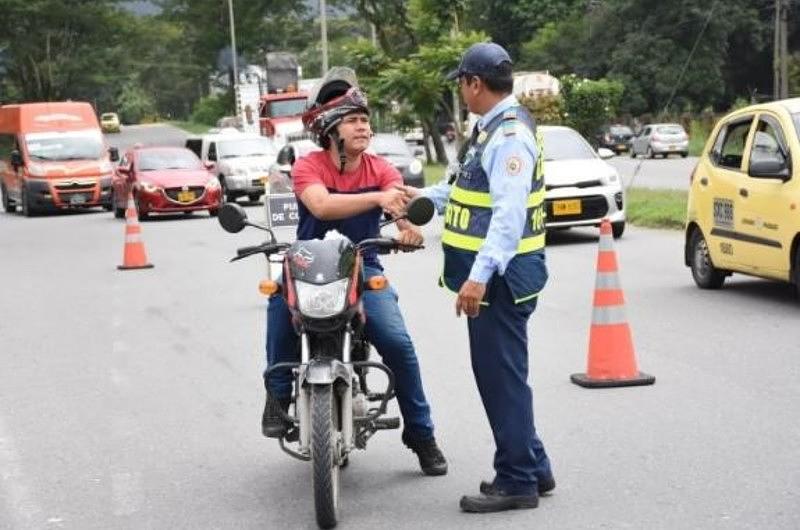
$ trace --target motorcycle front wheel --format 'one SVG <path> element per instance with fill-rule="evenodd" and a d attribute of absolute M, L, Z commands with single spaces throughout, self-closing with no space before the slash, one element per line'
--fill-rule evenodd
<path fill-rule="evenodd" d="M 332 385 L 314 385 L 312 389 L 311 404 L 312 425 L 311 440 L 311 451 L 312 455 L 314 500 L 317 523 L 320 528 L 333 528 L 337 523 L 339 494 L 339 475 L 338 454 L 339 448 L 338 409 Z"/>

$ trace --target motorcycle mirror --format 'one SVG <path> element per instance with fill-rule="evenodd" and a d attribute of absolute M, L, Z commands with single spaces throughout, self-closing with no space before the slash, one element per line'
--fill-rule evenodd
<path fill-rule="evenodd" d="M 419 226 L 426 224 L 432 219 L 435 209 L 433 201 L 429 198 L 421 195 L 414 198 L 408 203 L 406 217 L 412 224 Z"/>
<path fill-rule="evenodd" d="M 223 229 L 231 233 L 237 233 L 244 229 L 248 222 L 246 212 L 242 206 L 234 203 L 225 203 L 221 208 L 218 217 L 219 222 Z"/>

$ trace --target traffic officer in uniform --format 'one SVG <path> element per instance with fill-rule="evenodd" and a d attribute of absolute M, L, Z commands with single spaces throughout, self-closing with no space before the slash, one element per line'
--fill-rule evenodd
<path fill-rule="evenodd" d="M 422 190 L 406 189 L 409 196 L 421 193 L 431 198 L 446 218 L 442 239 L 445 267 L 439 283 L 457 294 L 456 315 L 467 314 L 472 366 L 477 385 L 495 439 L 494 480 L 480 483 L 480 495 L 463 496 L 459 505 L 465 512 L 489 512 L 538 506 L 539 495 L 553 489 L 555 484 L 548 457 L 534 427 L 532 393 L 528 383 L 528 354 L 527 323 L 536 307 L 538 294 L 546 284 L 544 187 L 542 165 L 542 143 L 533 118 L 512 94 L 513 84 L 511 58 L 502 47 L 493 43 L 477 43 L 466 51 L 457 70 L 450 73 L 449 78 L 458 81 L 462 97 L 470 111 L 481 116 L 460 156 L 458 169 L 438 184 Z"/>

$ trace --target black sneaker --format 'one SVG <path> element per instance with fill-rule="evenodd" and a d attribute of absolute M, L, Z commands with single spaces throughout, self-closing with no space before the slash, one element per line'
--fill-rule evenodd
<path fill-rule="evenodd" d="M 265 437 L 272 438 L 282 438 L 291 426 L 291 423 L 285 420 L 280 411 L 288 413 L 290 403 L 290 399 L 273 399 L 268 395 L 266 401 L 264 411 L 262 417 L 262 432 Z"/>
<path fill-rule="evenodd" d="M 437 445 L 435 438 L 431 437 L 427 439 L 414 439 L 408 436 L 404 432 L 402 436 L 403 443 L 413 451 L 417 456 L 423 473 L 430 476 L 439 476 L 447 474 L 448 467 L 446 459 Z"/>

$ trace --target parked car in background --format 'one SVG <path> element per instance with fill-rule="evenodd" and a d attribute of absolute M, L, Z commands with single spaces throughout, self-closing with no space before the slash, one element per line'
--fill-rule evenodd
<path fill-rule="evenodd" d="M 284 145 L 277 154 L 276 162 L 280 170 L 288 176 L 290 176 L 292 166 L 296 160 L 312 152 L 321 150 L 320 146 L 310 139 L 298 139 L 290 142 Z"/>
<path fill-rule="evenodd" d="M 714 128 L 691 177 L 687 206 L 684 259 L 691 270 L 694 281 L 700 288 L 713 289 L 721 287 L 726 277 L 734 272 L 791 282 L 800 290 L 800 220 L 797 207 L 800 195 L 800 97 L 746 107 L 735 111 L 722 118 Z"/>
<path fill-rule="evenodd" d="M 257 201 L 264 194 L 270 168 L 275 162 L 278 153 L 272 141 L 265 137 L 255 134 L 242 133 L 232 129 L 225 129 L 217 134 L 208 134 L 201 137 L 188 138 L 185 145 L 215 172 L 223 191 L 224 200 L 233 201 L 239 197 L 246 196 L 252 201 Z"/>
<path fill-rule="evenodd" d="M 178 147 L 135 147 L 125 153 L 113 179 L 112 206 L 116 218 L 124 218 L 129 193 L 133 194 L 140 219 L 145 219 L 152 213 L 188 213 L 198 210 L 207 210 L 212 217 L 217 215 L 222 197 L 220 185 L 214 173 L 189 149 Z"/>
<path fill-rule="evenodd" d="M 376 133 L 373 136 L 367 151 L 382 157 L 389 161 L 402 175 L 405 184 L 416 187 L 424 187 L 425 185 L 423 166 L 420 160 L 416 158 L 403 138 L 396 134 L 386 133 Z"/>
<path fill-rule="evenodd" d="M 598 226 L 603 218 L 611 220 L 613 237 L 618 238 L 623 234 L 626 222 L 624 193 L 621 180 L 616 170 L 603 159 L 615 156 L 611 150 L 601 148 L 596 152 L 586 140 L 575 130 L 561 126 L 541 126 L 537 129 L 542 132 L 545 152 L 544 166 L 546 226 L 549 230 L 582 226 Z"/>
<path fill-rule="evenodd" d="M 631 128 L 626 125 L 618 124 L 604 125 L 596 136 L 595 141 L 597 146 L 607 148 L 618 154 L 626 152 L 630 149 L 630 143 L 634 134 Z"/>
<path fill-rule="evenodd" d="M 121 125 L 119 119 L 118 114 L 111 112 L 101 114 L 100 121 L 101 128 L 104 133 L 119 133 Z"/>
<path fill-rule="evenodd" d="M 417 126 L 405 132 L 403 136 L 404 141 L 420 145 L 424 144 L 424 132 L 421 126 Z"/>
<path fill-rule="evenodd" d="M 646 124 L 639 133 L 631 141 L 631 157 L 635 158 L 639 154 L 653 159 L 656 155 L 660 155 L 665 158 L 670 154 L 679 154 L 683 157 L 688 156 L 688 148 L 689 140 L 688 135 L 680 124 L 672 123 Z"/>

